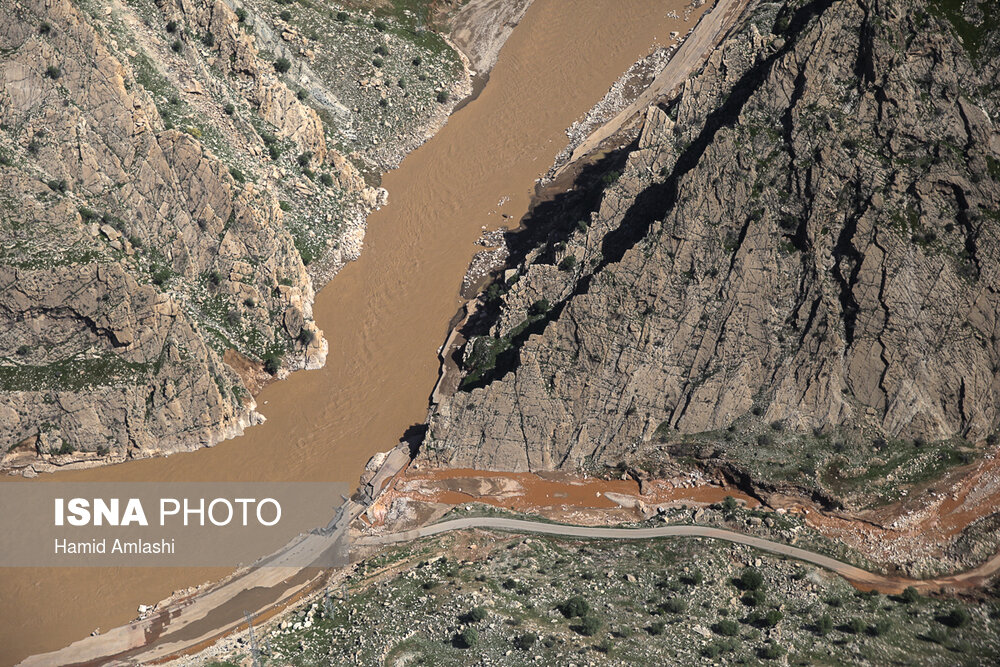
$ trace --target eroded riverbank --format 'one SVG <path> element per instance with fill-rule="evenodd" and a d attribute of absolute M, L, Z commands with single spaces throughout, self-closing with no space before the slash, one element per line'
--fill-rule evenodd
<path fill-rule="evenodd" d="M 314 313 L 331 346 L 325 369 L 296 374 L 263 390 L 257 400 L 268 421 L 242 437 L 207 450 L 92 470 L 54 475 L 53 480 L 125 481 L 356 480 L 372 453 L 392 446 L 409 426 L 423 421 L 439 365 L 435 353 L 461 300 L 457 291 L 482 227 L 503 225 L 503 213 L 515 222 L 526 212 L 535 182 L 566 143 L 564 129 L 586 112 L 629 65 L 666 41 L 671 31 L 685 32 L 697 20 L 667 19 L 669 11 L 682 12 L 685 3 L 597 0 L 569 11 L 555 0 L 536 0 L 511 36 L 479 97 L 456 113 L 436 137 L 406 158 L 398 170 L 386 175 L 382 184 L 390 191 L 390 205 L 369 218 L 364 252 L 318 295 Z M 6 621 L 1 639 L 3 663 L 70 643 L 99 627 L 108 628 L 130 620 L 138 604 L 155 602 L 173 591 L 226 575 L 224 570 L 161 569 L 11 570 L 0 585 L 0 613 Z"/>

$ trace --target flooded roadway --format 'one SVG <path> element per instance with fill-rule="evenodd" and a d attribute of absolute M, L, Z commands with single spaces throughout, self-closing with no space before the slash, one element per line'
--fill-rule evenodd
<path fill-rule="evenodd" d="M 565 129 L 583 115 L 632 63 L 668 41 L 670 31 L 686 32 L 697 21 L 666 18 L 672 11 L 683 17 L 685 4 L 677 0 L 589 0 L 585 3 L 536 0 L 505 46 L 483 92 L 457 112 L 433 139 L 407 157 L 399 169 L 386 175 L 383 182 L 390 194 L 390 205 L 369 217 L 364 252 L 319 293 L 313 312 L 331 347 L 323 370 L 295 373 L 288 380 L 270 385 L 256 399 L 268 421 L 236 439 L 207 450 L 46 477 L 62 481 L 356 481 L 369 457 L 396 444 L 407 427 L 425 420 L 428 396 L 437 377 L 436 350 L 445 338 L 448 321 L 461 305 L 458 290 L 482 227 L 517 222 L 527 210 L 536 178 L 546 171 L 566 142 Z M 107 629 L 133 619 L 137 605 L 156 602 L 174 591 L 228 575 L 224 569 L 89 569 L 6 569 L 0 579 L 0 663 L 9 664 L 31 654 L 64 646 L 99 627 Z"/>

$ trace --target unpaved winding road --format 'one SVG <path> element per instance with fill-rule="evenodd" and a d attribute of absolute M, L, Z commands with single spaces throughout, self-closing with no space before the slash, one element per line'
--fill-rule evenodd
<path fill-rule="evenodd" d="M 575 538 L 620 539 L 652 539 L 676 537 L 701 537 L 745 545 L 764 551 L 814 564 L 838 574 L 860 588 L 867 590 L 873 589 L 883 593 L 898 593 L 908 586 L 927 591 L 950 587 L 969 587 L 977 585 L 1000 570 L 1000 553 L 976 568 L 954 575 L 932 579 L 911 579 L 873 573 L 830 557 L 804 549 L 724 529 L 692 525 L 678 525 L 643 528 L 614 528 L 565 525 L 497 517 L 469 517 L 442 522 L 403 532 L 363 538 L 355 541 L 361 545 L 377 545 L 403 542 L 457 530 L 484 529 L 534 533 Z"/>

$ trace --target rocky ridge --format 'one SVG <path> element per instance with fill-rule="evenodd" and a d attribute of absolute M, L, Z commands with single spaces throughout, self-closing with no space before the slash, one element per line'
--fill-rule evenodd
<path fill-rule="evenodd" d="M 259 421 L 251 393 L 263 368 L 276 375 L 324 364 L 327 344 L 311 317 L 315 289 L 360 252 L 366 212 L 386 200 L 371 175 L 377 156 L 346 144 L 330 110 L 344 107 L 329 90 L 355 82 L 352 71 L 311 73 L 309 39 L 285 28 L 278 40 L 266 11 L 216 0 L 149 0 L 101 5 L 26 0 L 0 6 L 0 330 L 0 442 L 5 443 L 2 467 L 30 474 L 58 466 L 88 465 L 209 446 Z M 408 47 L 414 55 L 405 64 L 442 90 L 469 86 L 458 56 L 426 35 Z M 427 93 L 411 114 L 397 121 L 422 138 L 445 118 L 450 104 Z M 356 41 L 386 42 L 382 31 L 402 25 L 403 18 L 358 12 L 351 16 Z M 374 97 L 340 116 L 346 125 L 362 128 L 375 124 L 368 113 L 397 119 Z M 415 144 L 408 134 L 403 150 Z"/>
<path fill-rule="evenodd" d="M 584 469 L 661 462 L 673 456 L 728 460 L 777 480 L 849 494 L 875 477 L 912 481 L 978 455 L 977 444 L 993 443 L 998 421 L 997 368 L 998 221 L 1000 217 L 1000 105 L 995 88 L 997 36 L 987 16 L 957 18 L 935 3 L 919 7 L 903 0 L 857 3 L 822 1 L 751 5 L 739 31 L 729 37 L 676 97 L 650 107 L 635 143 L 586 171 L 587 197 L 575 192 L 541 206 L 510 240 L 513 261 L 505 275 L 481 299 L 480 315 L 465 326 L 464 388 L 432 409 L 420 458 L 432 465 L 510 470 Z"/>

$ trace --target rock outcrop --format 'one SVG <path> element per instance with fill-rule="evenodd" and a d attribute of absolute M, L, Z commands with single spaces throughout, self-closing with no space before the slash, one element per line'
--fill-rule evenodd
<path fill-rule="evenodd" d="M 936 3 L 921 7 L 905 0 L 875 1 L 820 0 L 751 7 L 740 29 L 726 40 L 676 98 L 651 107 L 633 145 L 609 159 L 594 184 L 605 190 L 590 218 L 574 209 L 577 193 L 540 208 L 543 244 L 513 256 L 520 261 L 483 297 L 479 317 L 466 326 L 465 387 L 432 409 L 421 458 L 434 465 L 512 470 L 602 467 L 669 457 L 667 444 L 707 431 L 737 459 L 777 438 L 819 441 L 836 434 L 812 460 L 793 448 L 777 452 L 772 466 L 793 465 L 817 474 L 848 446 L 870 461 L 887 442 L 982 442 L 1000 423 L 998 314 L 1000 282 L 1000 99 L 997 92 L 997 36 L 989 16 L 977 23 L 976 43 L 962 43 Z M 770 424 L 772 433 L 741 442 L 741 430 L 760 432 Z M 531 230 L 510 235 L 514 248 Z"/>
<path fill-rule="evenodd" d="M 340 105 L 327 89 L 342 82 L 306 74 L 312 51 L 304 47 L 269 53 L 273 22 L 288 23 L 246 3 L 239 9 L 221 0 L 168 0 L 92 6 L 61 0 L 19 0 L 0 4 L 0 401 L 1 467 L 33 472 L 59 465 L 93 464 L 212 445 L 259 421 L 250 388 L 258 388 L 261 367 L 278 376 L 298 368 L 317 368 L 324 363 L 328 344 L 313 320 L 314 281 L 324 282 L 360 252 L 366 212 L 385 202 L 385 191 L 367 183 L 358 166 L 376 161 L 348 145 L 323 116 Z M 425 105 L 406 120 L 424 128 L 448 109 L 429 94 Z M 428 68 L 445 70 L 464 83 L 454 54 L 427 52 Z M 364 39 L 385 41 L 380 28 L 350 28 Z M 222 358 L 238 359 L 243 378 Z M 306 83 L 322 98 L 313 102 Z M 382 109 L 373 97 L 368 110 Z M 353 71 L 340 73 L 353 84 Z"/>

